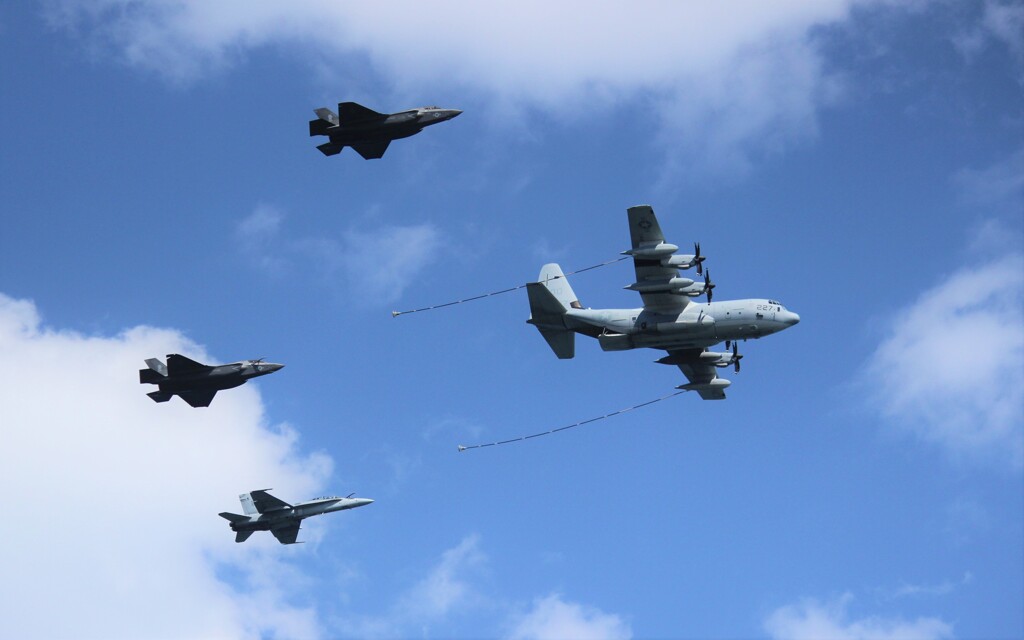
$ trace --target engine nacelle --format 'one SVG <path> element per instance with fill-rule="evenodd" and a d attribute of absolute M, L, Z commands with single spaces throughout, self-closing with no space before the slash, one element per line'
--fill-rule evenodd
<path fill-rule="evenodd" d="M 635 348 L 631 335 L 621 334 L 602 334 L 598 336 L 599 343 L 603 351 L 614 351 L 629 350 Z"/>
<path fill-rule="evenodd" d="M 672 256 L 662 259 L 661 264 L 666 267 L 681 269 L 685 270 L 693 267 L 695 255 L 672 255 Z"/>
<path fill-rule="evenodd" d="M 701 353 L 698 357 L 701 362 L 705 364 L 714 364 L 717 366 L 725 366 L 731 363 L 733 355 L 730 351 L 726 353 L 706 351 Z"/>

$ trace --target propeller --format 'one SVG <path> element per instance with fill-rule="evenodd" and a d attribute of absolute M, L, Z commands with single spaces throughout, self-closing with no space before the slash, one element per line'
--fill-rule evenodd
<path fill-rule="evenodd" d="M 698 275 L 703 275 L 702 263 L 705 259 L 705 257 L 701 255 L 700 244 L 699 242 L 695 242 L 694 245 L 695 250 L 695 254 L 692 263 L 696 265 L 696 270 Z"/>
<path fill-rule="evenodd" d="M 740 360 L 744 357 L 738 353 L 738 343 L 732 343 L 732 361 L 734 365 L 734 369 L 736 373 L 740 373 Z"/>
<path fill-rule="evenodd" d="M 705 282 L 704 291 L 707 295 L 708 303 L 711 303 L 712 299 L 712 290 L 717 286 L 710 280 L 710 271 L 708 270 L 704 272 L 704 276 Z"/>

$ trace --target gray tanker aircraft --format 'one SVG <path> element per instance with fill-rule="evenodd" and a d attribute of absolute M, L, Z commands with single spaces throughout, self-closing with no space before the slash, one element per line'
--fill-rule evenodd
<path fill-rule="evenodd" d="M 309 517 L 363 506 L 375 502 L 371 499 L 347 497 L 324 497 L 293 505 L 287 503 L 269 494 L 267 490 L 256 490 L 239 496 L 245 515 L 223 512 L 218 515 L 230 521 L 230 529 L 236 533 L 235 543 L 245 542 L 255 531 L 271 531 L 281 544 L 295 544 L 302 520 Z"/>
<path fill-rule="evenodd" d="M 327 135 L 330 141 L 316 147 L 326 156 L 339 154 L 345 146 L 350 146 L 366 160 L 382 158 L 392 140 L 409 137 L 418 133 L 425 127 L 449 120 L 461 114 L 460 110 L 428 106 L 391 114 L 379 113 L 353 102 L 338 103 L 338 115 L 327 108 L 315 109 L 318 118 L 309 122 L 310 136 Z"/>
<path fill-rule="evenodd" d="M 543 265 L 537 282 L 526 285 L 532 314 L 527 322 L 536 326 L 556 355 L 562 359 L 574 358 L 576 332 L 596 338 L 604 352 L 644 348 L 665 349 L 669 354 L 655 362 L 678 366 L 689 382 L 676 388 L 697 392 L 705 400 L 725 398 L 724 390 L 731 382 L 717 376 L 717 369 L 732 366 L 738 374 L 740 368 L 737 341 L 764 337 L 798 324 L 801 317 L 774 299 L 752 299 L 712 302 L 713 283 L 702 265 L 704 258 L 697 243 L 694 254 L 677 255 L 678 246 L 666 242 L 651 206 L 642 205 L 627 209 L 633 248 L 622 253 L 633 257 L 637 281 L 624 288 L 640 292 L 644 307 L 634 309 L 584 309 L 557 263 Z M 693 268 L 704 275 L 703 282 L 681 277 L 679 270 Z M 707 349 L 725 340 L 725 352 L 715 352 Z M 707 304 L 690 301 L 701 294 L 707 296 Z"/>
<path fill-rule="evenodd" d="M 159 390 L 146 394 L 156 402 L 167 402 L 176 394 L 193 407 L 208 407 L 218 391 L 241 386 L 251 378 L 269 374 L 284 368 L 283 364 L 266 363 L 261 360 L 247 360 L 229 364 L 212 366 L 205 365 L 178 354 L 168 354 L 166 365 L 155 357 L 145 361 L 149 368 L 140 370 L 140 384 L 157 384 Z"/>

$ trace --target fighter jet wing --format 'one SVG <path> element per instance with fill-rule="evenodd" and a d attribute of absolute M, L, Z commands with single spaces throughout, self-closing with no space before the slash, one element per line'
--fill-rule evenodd
<path fill-rule="evenodd" d="M 213 399 L 217 392 L 216 390 L 211 390 L 207 391 L 185 391 L 178 394 L 186 402 L 193 407 L 207 407 L 211 404 Z"/>
<path fill-rule="evenodd" d="M 701 362 L 699 358 L 704 349 L 687 349 L 683 350 L 668 350 L 669 355 L 690 383 L 700 384 L 709 382 L 717 378 L 717 369 L 714 365 Z M 703 400 L 717 400 L 726 398 L 723 388 L 708 388 L 696 390 Z"/>
<path fill-rule="evenodd" d="M 292 544 L 296 543 L 297 538 L 300 528 L 300 522 L 296 521 L 295 523 L 281 528 L 272 529 L 271 531 L 281 544 Z"/>
<path fill-rule="evenodd" d="M 379 141 L 363 142 L 349 145 L 365 159 L 378 159 L 383 156 L 391 141 L 389 140 L 383 140 Z"/>
<path fill-rule="evenodd" d="M 664 236 L 651 206 L 638 206 L 628 209 L 629 224 L 633 251 L 649 249 L 664 243 Z M 663 266 L 662 259 L 671 256 L 673 252 L 669 252 L 660 257 L 634 255 L 634 263 L 637 284 L 653 284 L 666 282 L 672 278 L 680 278 L 679 270 L 675 267 Z M 664 290 L 658 291 L 641 292 L 645 309 L 651 309 L 660 312 L 682 311 L 690 302 L 689 297 L 677 291 Z"/>
<path fill-rule="evenodd" d="M 354 102 L 343 102 L 338 104 L 338 118 L 342 124 L 348 124 L 356 122 L 379 120 L 386 118 L 388 114 L 383 114 L 372 110 Z"/>
<path fill-rule="evenodd" d="M 249 492 L 257 512 L 261 514 L 271 511 L 285 509 L 293 506 L 271 495 L 265 490 L 258 490 Z"/>
<path fill-rule="evenodd" d="M 178 354 L 169 354 L 167 357 L 167 363 L 166 367 L 169 376 L 205 371 L 213 368 Z"/>

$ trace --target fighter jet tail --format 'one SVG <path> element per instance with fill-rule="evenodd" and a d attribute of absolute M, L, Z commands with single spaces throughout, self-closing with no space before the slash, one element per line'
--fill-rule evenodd
<path fill-rule="evenodd" d="M 151 369 L 139 369 L 140 383 L 143 384 L 157 384 L 165 379 L 166 377 Z"/>
<path fill-rule="evenodd" d="M 565 315 L 569 308 L 583 308 L 558 264 L 547 264 L 542 267 L 537 283 L 528 283 L 527 288 L 531 311 L 531 316 L 528 322 L 536 326 L 557 357 L 561 359 L 570 359 L 574 357 L 575 345 L 575 334 L 566 324 Z"/>
<path fill-rule="evenodd" d="M 244 515 L 237 514 L 229 512 L 222 512 L 217 515 L 228 520 L 233 523 L 249 521 L 249 517 Z"/>
<path fill-rule="evenodd" d="M 245 541 L 255 532 L 252 530 L 245 531 L 240 531 L 236 532 L 236 536 L 235 541 L 236 543 L 240 543 Z"/>

